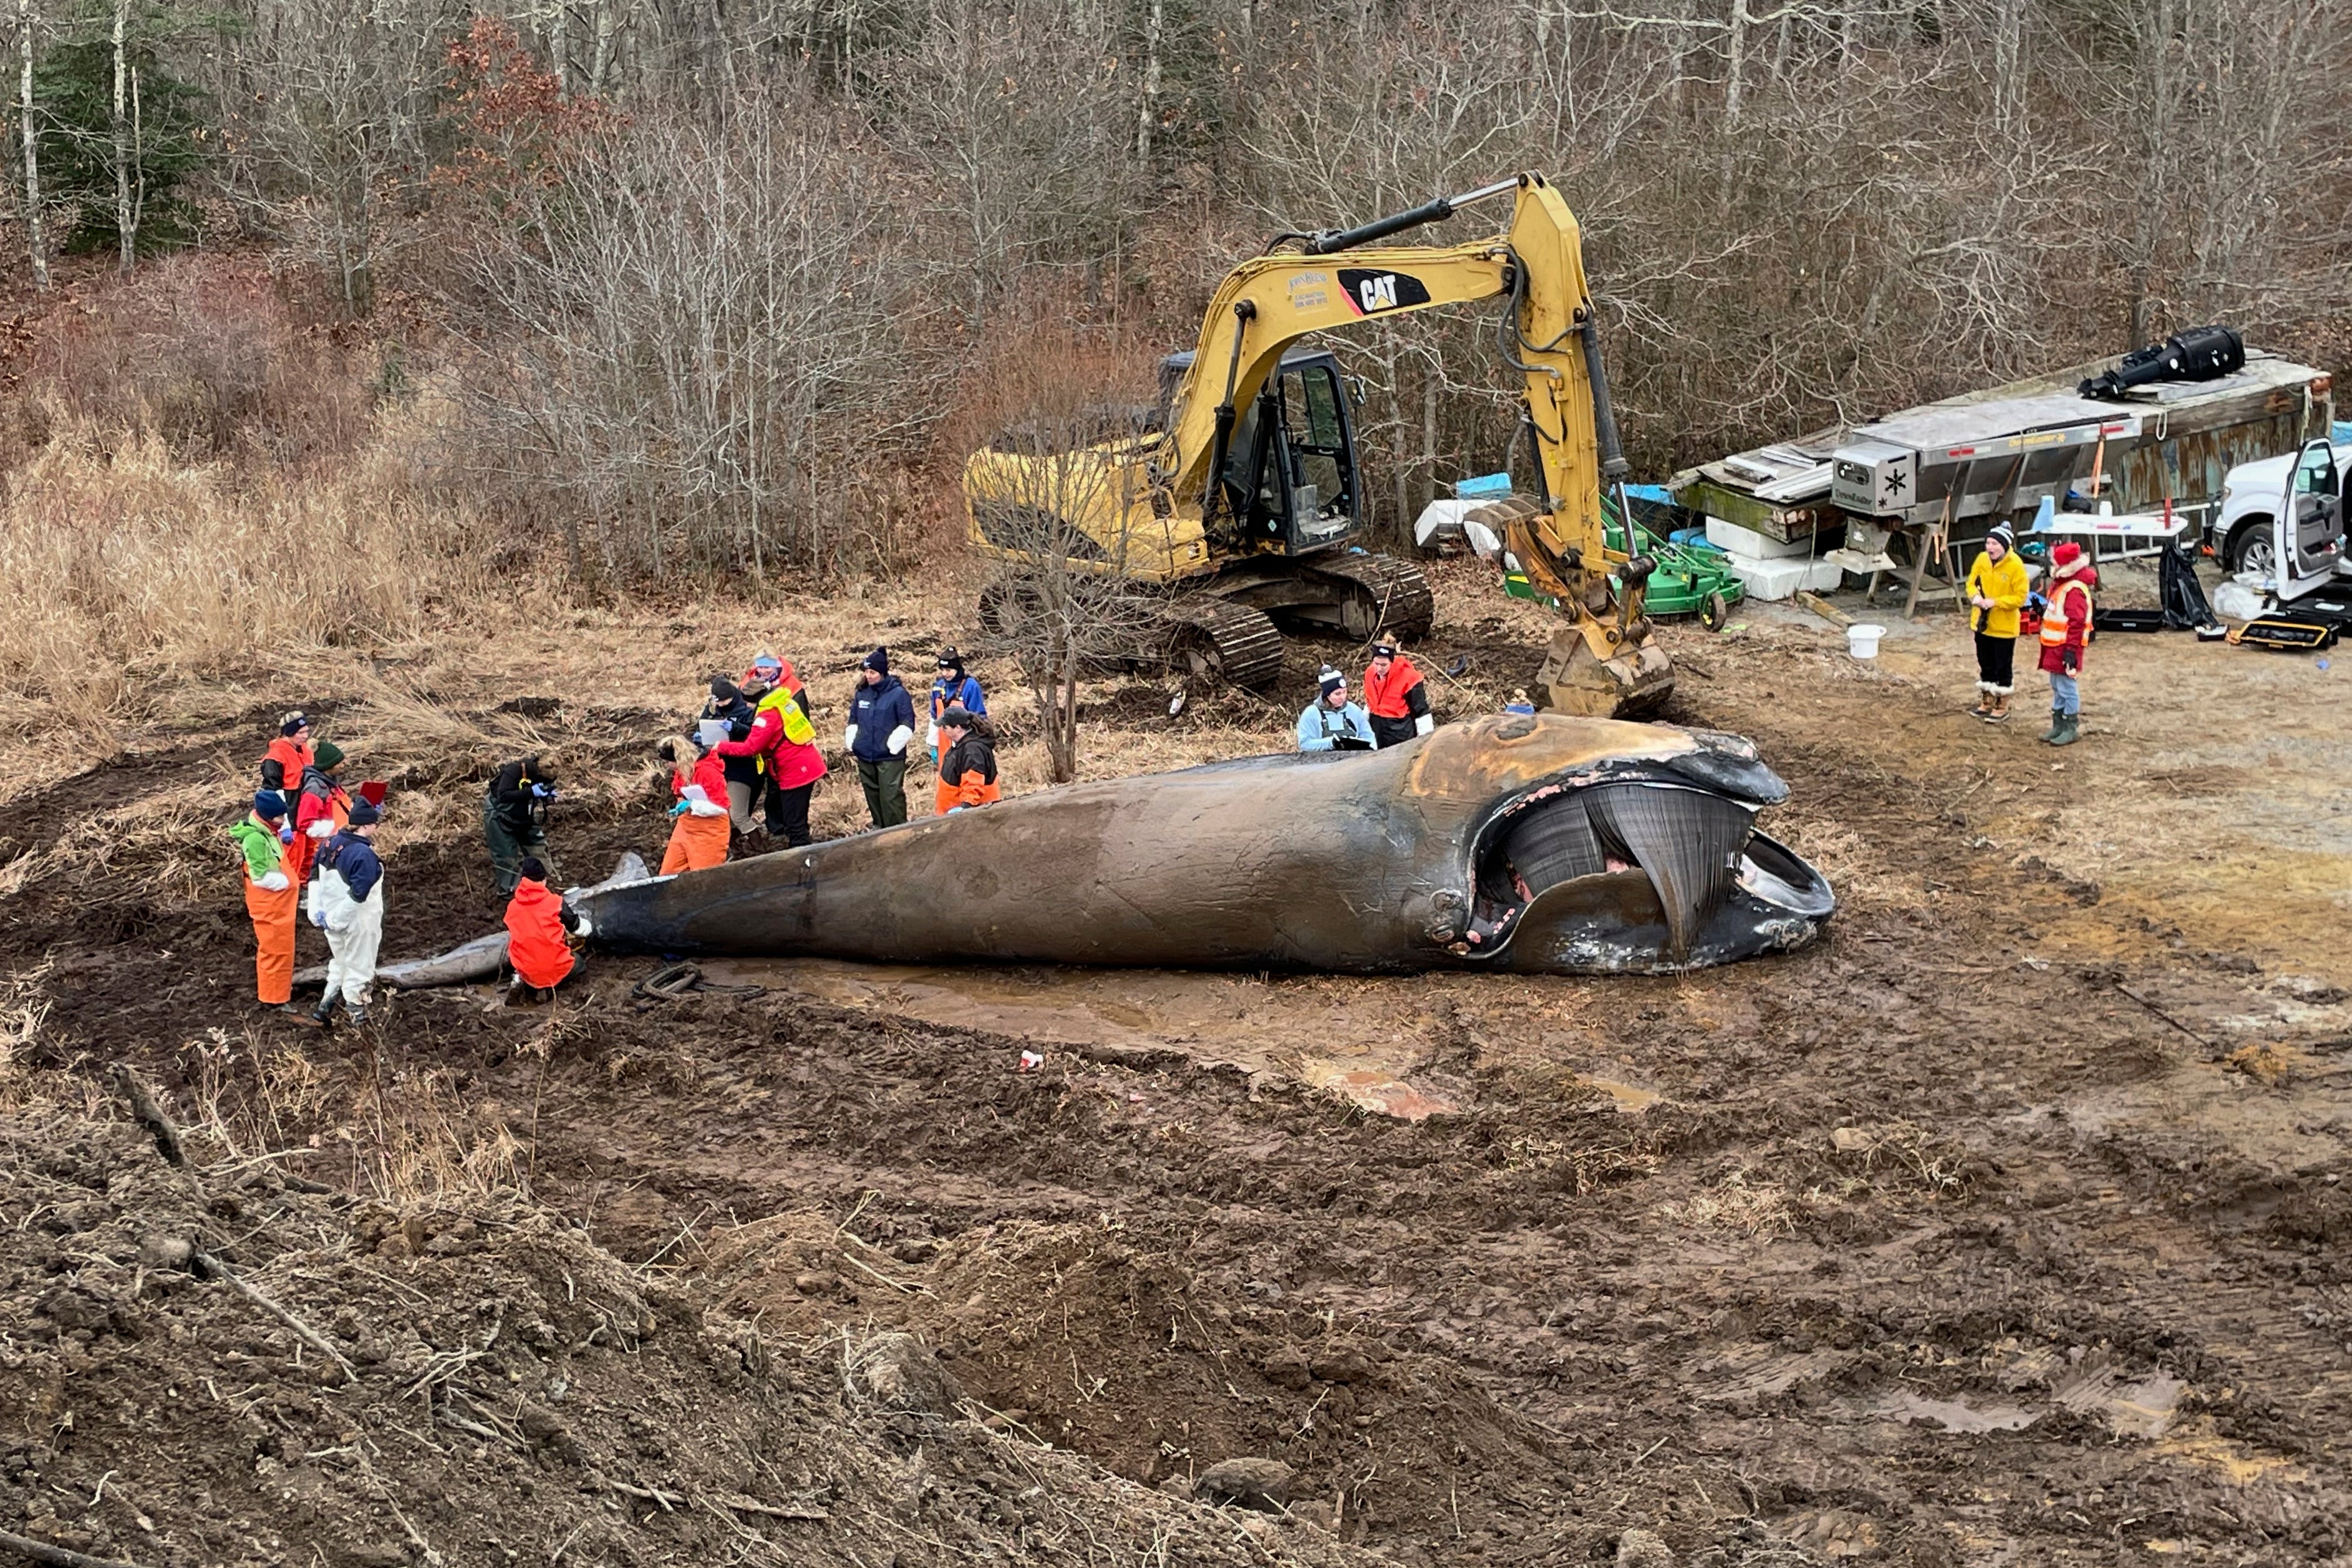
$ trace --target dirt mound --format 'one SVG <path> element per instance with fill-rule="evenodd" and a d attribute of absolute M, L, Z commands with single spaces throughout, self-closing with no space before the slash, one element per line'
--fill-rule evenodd
<path fill-rule="evenodd" d="M 1085 1460 L 980 1425 L 920 1342 L 899 1334 L 769 1342 L 751 1323 L 706 1318 L 685 1298 L 599 1248 L 572 1225 L 523 1204 L 403 1211 L 306 1189 L 266 1161 L 174 1170 L 135 1125 L 55 1109 L 0 1121 L 0 1407 L 22 1414 L 0 1434 L 0 1521 L 36 1541 L 146 1565 L 255 1562 L 347 1564 L 700 1562 L 874 1564 L 1003 1560 L 1341 1563 L 1372 1561 L 1297 1520 L 1237 1517 L 1122 1482 Z"/>

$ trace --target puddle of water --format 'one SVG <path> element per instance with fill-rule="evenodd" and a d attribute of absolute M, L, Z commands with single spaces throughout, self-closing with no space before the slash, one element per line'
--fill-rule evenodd
<path fill-rule="evenodd" d="M 1664 1098 L 1660 1092 L 1627 1082 L 1587 1074 L 1578 1074 L 1577 1081 L 1585 1086 L 1599 1089 L 1610 1096 L 1619 1111 L 1628 1114 L 1639 1114 Z"/>
<path fill-rule="evenodd" d="M 1952 1433 L 1980 1433 L 2021 1430 L 2036 1421 L 2038 1415 L 2013 1405 L 1996 1405 L 1975 1408 L 1960 1401 L 1931 1399 L 1909 1390 L 1897 1390 L 1874 1400 L 1866 1408 L 1869 1415 L 1912 1424 L 1929 1421 Z"/>
<path fill-rule="evenodd" d="M 1423 1091 L 1375 1068 L 1348 1067 L 1311 1057 L 1301 1060 L 1301 1078 L 1314 1086 L 1337 1093 L 1365 1110 L 1412 1121 L 1457 1110 L 1455 1104 L 1441 1096 Z"/>
<path fill-rule="evenodd" d="M 2088 1368 L 2053 1388 L 2053 1399 L 2063 1408 L 2099 1415 L 2118 1436 L 2160 1437 L 2170 1426 L 2186 1383 L 2162 1372 L 2126 1383 L 2113 1367 Z"/>
<path fill-rule="evenodd" d="M 2213 1433 L 2208 1422 L 2200 1419 L 2194 1429 L 2177 1433 L 2157 1445 L 2156 1453 L 2219 1471 L 2234 1485 L 2246 1486 L 2270 1476 L 2285 1480 L 2300 1479 L 2301 1473 L 2285 1457 L 2257 1453 L 2243 1445 Z"/>

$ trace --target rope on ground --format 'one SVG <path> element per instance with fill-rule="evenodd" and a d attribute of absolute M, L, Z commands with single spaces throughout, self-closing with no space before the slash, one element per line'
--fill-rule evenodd
<path fill-rule="evenodd" d="M 720 995 L 746 995 L 761 994 L 765 988 L 757 984 L 726 984 L 708 981 L 698 964 L 688 962 L 673 963 L 639 981 L 632 989 L 632 996 L 641 1001 L 676 1001 L 692 994 Z"/>

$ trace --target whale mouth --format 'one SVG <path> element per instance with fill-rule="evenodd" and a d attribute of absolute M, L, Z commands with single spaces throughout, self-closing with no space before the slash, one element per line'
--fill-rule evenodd
<path fill-rule="evenodd" d="M 1508 946 L 1527 909 L 1549 890 L 1580 879 L 1638 871 L 1646 876 L 1664 919 L 1667 960 L 1685 961 L 1699 935 L 1741 885 L 1745 855 L 1755 834 L 1755 807 L 1709 789 L 1643 776 L 1597 781 L 1554 783 L 1509 802 L 1485 827 L 1473 852 L 1470 947 L 1479 956 L 1496 957 Z"/>

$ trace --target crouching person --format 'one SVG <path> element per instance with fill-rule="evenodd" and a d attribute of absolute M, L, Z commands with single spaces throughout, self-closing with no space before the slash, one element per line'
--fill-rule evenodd
<path fill-rule="evenodd" d="M 942 710 L 939 722 L 941 749 L 935 798 L 935 816 L 996 803 L 1001 797 L 996 759 L 992 742 L 980 726 L 986 721 L 955 703 Z"/>
<path fill-rule="evenodd" d="M 351 1025 L 364 1026 L 382 936 L 385 894 L 382 864 L 371 840 L 380 818 L 380 809 L 363 797 L 352 804 L 345 829 L 332 837 L 320 855 L 309 894 L 310 920 L 326 932 L 330 952 L 324 995 L 308 1020 L 320 1027 L 329 1027 L 337 1000 L 342 1001 Z"/>
<path fill-rule="evenodd" d="M 572 972 L 576 961 L 567 934 L 577 926 L 577 916 L 548 885 L 546 866 L 534 856 L 520 862 L 518 886 L 506 911 L 505 923 L 509 934 L 509 959 L 515 978 L 508 997 L 509 1006 L 551 1001 L 555 988 Z"/>

